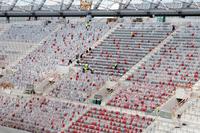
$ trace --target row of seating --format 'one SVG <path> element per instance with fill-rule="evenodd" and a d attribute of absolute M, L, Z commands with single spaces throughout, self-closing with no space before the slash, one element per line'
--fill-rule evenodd
<path fill-rule="evenodd" d="M 80 71 L 75 74 L 76 75 L 70 76 L 66 75 L 60 80 L 53 86 L 53 90 L 48 94 L 51 96 L 69 100 L 83 102 L 88 98 L 95 92 L 98 91 L 105 82 L 110 79 L 107 76 L 95 74 L 91 74 L 91 72 L 88 72 L 84 73 Z"/>
<path fill-rule="evenodd" d="M 18 97 L 2 96 L 1 94 L 0 99 L 0 111 L 1 109 L 0 116 L 0 125 L 18 129 L 25 130 L 31 132 L 59 132 L 66 126 L 83 111 L 86 107 L 81 105 L 77 105 L 70 103 L 59 101 L 52 100 L 44 97 Z"/>
<path fill-rule="evenodd" d="M 11 43 L 0 42 L 0 54 L 3 58 L 0 59 L 0 61 L 1 61 L 5 62 L 4 67 L 5 67 L 10 64 L 11 64 L 20 58 L 24 55 L 28 53 L 27 52 L 35 47 L 36 47 L 36 45 L 32 45 L 25 43 L 19 43 L 15 42 Z M 6 64 L 8 65 L 5 65 Z"/>
<path fill-rule="evenodd" d="M 125 113 L 121 113 L 116 111 L 111 111 L 102 108 L 100 109 L 93 107 L 95 108 L 92 108 L 79 118 L 77 121 L 72 123 L 72 125 L 68 128 L 66 132 L 72 133 L 76 132 L 77 133 L 87 132 L 96 133 L 102 132 L 107 133 L 113 132 L 118 133 L 124 132 L 133 133 L 140 133 L 152 123 L 153 120 L 154 119 L 143 116 L 135 115 L 130 115 Z"/>
<path fill-rule="evenodd" d="M 190 84 L 194 84 L 199 78 L 200 64 L 200 60 L 199 62 L 200 55 L 199 51 L 200 51 L 198 44 L 200 40 L 198 39 L 200 39 L 198 35 L 200 32 L 200 27 L 198 26 L 189 26 L 185 27 L 181 27 L 179 31 L 174 35 L 172 39 L 163 46 L 156 54 L 152 56 L 144 63 L 138 69 L 132 76 L 128 77 L 128 80 L 137 81 L 156 83 L 161 83 L 175 86 L 179 84 L 187 85 Z"/>
<path fill-rule="evenodd" d="M 19 23 L 17 24 L 12 24 L 8 30 L 3 33 L 0 37 L 0 41 L 4 41 L 19 42 L 34 43 L 38 43 L 46 36 L 55 29 L 57 24 L 36 24 L 38 25 L 28 24 Z"/>
<path fill-rule="evenodd" d="M 199 60 L 200 56 L 198 42 L 199 37 L 198 36 L 199 31 L 200 33 L 200 28 L 197 26 L 188 26 L 186 27 L 181 27 L 173 37 L 158 51 L 153 55 L 147 59 L 144 63 L 135 70 L 132 75 L 127 78 L 127 81 L 131 83 L 128 87 L 123 85 L 115 88 L 120 90 L 111 99 L 107 104 L 113 106 L 137 110 L 147 112 L 151 112 L 168 100 L 169 97 L 173 95 L 174 90 L 178 87 L 190 87 L 200 78 L 198 73 L 200 70 L 200 64 Z M 177 40 L 177 36 L 178 37 L 182 35 L 186 38 Z"/>
<path fill-rule="evenodd" d="M 131 82 L 126 85 L 115 86 L 116 90 L 119 89 L 119 91 L 112 97 L 110 101 L 108 101 L 107 105 L 123 108 L 137 110 L 150 113 L 154 111 L 156 108 L 164 103 L 168 100 L 169 96 L 171 96 L 173 91 L 174 91 L 175 87 L 170 86 L 166 85 L 161 85 L 151 84 L 143 82 Z"/>
<path fill-rule="evenodd" d="M 124 74 L 133 66 L 138 62 L 146 55 L 150 52 L 163 40 L 169 35 L 171 31 L 171 27 L 169 23 L 159 24 L 145 23 L 139 24 L 141 23 L 135 24 L 122 24 L 119 28 L 112 32 L 112 34 L 99 45 L 84 56 L 84 57 L 80 62 L 83 64 L 89 64 L 89 65 L 93 70 L 94 68 L 94 73 L 102 74 L 107 75 L 121 76 Z"/>
<path fill-rule="evenodd" d="M 29 54 L 23 59 L 15 66 L 12 68 L 16 70 L 16 72 L 11 76 L 5 76 L 2 80 L 2 82 L 7 81 L 11 82 L 17 89 L 25 90 L 27 84 L 37 85 L 39 83 L 44 80 L 51 70 L 52 71 L 56 71 L 56 67 L 59 65 L 68 66 L 71 60 L 72 61 L 76 58 L 77 54 L 79 57 L 84 51 L 90 47 L 97 41 L 114 25 L 113 23 L 109 24 L 99 22 L 92 22 L 90 28 L 88 29 L 85 28 L 85 24 L 81 22 L 82 23 L 78 22 L 73 24 L 69 23 L 62 27 L 54 34 L 50 36 L 48 40 L 44 41 L 44 42 L 41 47 L 38 48 Z"/>

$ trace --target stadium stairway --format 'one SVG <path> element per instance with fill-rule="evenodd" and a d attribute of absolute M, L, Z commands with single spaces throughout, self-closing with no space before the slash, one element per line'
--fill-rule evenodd
<path fill-rule="evenodd" d="M 175 35 L 177 30 L 179 29 L 177 27 L 176 31 L 175 31 L 170 34 L 156 47 L 148 54 L 143 58 L 136 64 L 125 74 L 119 79 L 122 81 L 126 80 L 131 74 L 132 76 L 132 72 L 133 74 L 135 70 L 137 70 L 138 67 L 142 65 L 141 64 L 148 60 L 148 59 L 163 47 L 165 43 L 166 44 L 169 40 L 170 42 L 170 39 L 172 39 L 174 35 Z"/>
<path fill-rule="evenodd" d="M 53 73 L 58 73 L 60 77 L 59 79 L 63 79 L 61 78 L 68 76 L 72 75 L 71 76 L 75 74 L 79 71 L 81 71 L 81 68 L 79 67 L 77 67 L 76 63 L 77 59 L 73 60 L 72 64 L 71 64 L 67 66 L 58 65 L 57 68 L 56 72 Z M 43 83 L 39 84 L 37 89 L 37 93 L 42 94 L 44 96 L 48 95 L 49 92 L 52 91 L 53 87 L 53 85 L 49 86 L 49 84 L 47 84 L 48 79 L 45 79 L 45 81 Z M 94 44 L 91 48 L 93 49 L 99 45 L 100 44 L 101 44 L 104 39 L 108 37 L 111 33 L 112 32 L 120 26 L 119 22 L 118 24 L 114 25 L 116 26 L 112 28 L 107 32 L 106 33 L 106 34 L 97 41 Z M 48 89 L 44 89 L 47 88 L 46 86 L 45 88 L 45 83 L 48 86 Z M 39 87 L 40 86 L 42 87 Z"/>
<path fill-rule="evenodd" d="M 105 89 L 110 88 L 116 88 L 112 94 L 108 96 L 109 95 L 105 95 L 105 96 L 101 105 L 101 106 L 90 104 L 81 103 L 59 98 L 55 98 L 50 96 L 42 95 L 51 100 L 55 102 L 55 101 L 72 103 L 76 105 L 84 105 L 88 107 L 85 109 L 77 116 L 71 121 L 66 123 L 62 129 L 63 132 L 71 132 L 71 129 L 77 129 L 77 131 L 81 130 L 89 131 L 93 131 L 92 127 L 97 127 L 98 131 L 101 127 L 103 129 L 104 127 L 99 126 L 98 123 L 100 120 L 104 124 L 102 121 L 106 121 L 110 122 L 115 124 L 110 124 L 110 125 L 118 130 L 121 127 L 116 127 L 116 124 L 118 120 L 118 118 L 120 118 L 120 122 L 119 120 L 120 126 L 124 125 L 124 121 L 123 120 L 128 118 L 129 119 L 131 118 L 130 114 L 133 115 L 137 115 L 142 116 L 141 118 L 145 117 L 147 116 L 154 119 L 156 117 L 154 116 L 149 116 L 144 112 L 136 110 L 128 109 L 123 109 L 119 107 L 110 106 L 106 106 L 106 104 L 110 99 L 118 90 L 117 86 L 121 84 L 130 85 L 127 83 L 131 82 L 126 80 L 128 76 L 134 73 L 143 62 L 149 60 L 149 58 L 162 48 L 164 44 L 168 42 L 177 31 L 176 31 L 170 34 L 153 49 L 146 55 L 127 72 L 126 71 L 125 75 L 120 78 L 116 81 L 115 82 L 109 81 L 91 97 L 91 98 L 96 94 L 102 94 L 102 96 L 105 92 Z M 170 132 L 174 133 L 181 132 L 185 133 L 190 132 L 196 133 L 200 130 L 197 124 L 191 122 L 187 123 L 189 125 L 179 129 L 175 128 L 174 127 L 174 122 L 175 121 L 166 119 L 160 118 L 156 118 L 146 130 L 144 127 L 144 132 L 147 133 L 155 133 L 153 132 L 161 133 Z M 187 113 L 194 113 L 192 117 L 199 115 L 197 110 L 194 112 L 193 108 L 189 108 L 185 115 L 187 115 Z M 199 91 L 200 85 L 200 81 L 199 81 L 193 86 L 195 92 Z M 144 125 L 140 124 L 135 126 L 136 128 L 137 129 L 141 129 Z M 98 47 L 102 43 L 104 39 L 102 39 L 101 43 L 97 42 L 95 47 Z M 198 100 L 193 103 L 200 105 Z M 29 97 L 31 95 L 27 95 L 21 94 L 21 96 L 27 96 Z M 78 69 L 80 68 L 74 67 L 76 69 L 74 73 L 76 73 L 76 70 L 80 70 Z M 69 66 L 72 66 L 76 63 L 74 62 Z M 193 102 L 190 103 L 184 105 L 191 105 Z M 60 74 L 63 76 L 65 76 L 62 72 Z M 132 126 L 127 126 L 131 128 L 130 130 L 132 130 Z M 125 122 L 125 125 L 126 125 L 130 124 Z M 106 111 L 103 114 L 102 111 Z M 141 123 L 141 121 L 138 121 L 138 123 Z M 19 110 L 15 111 L 17 113 L 18 111 Z M 121 116 L 125 116 L 126 117 L 121 117 Z M 90 129 L 88 130 L 88 128 L 92 128 Z M 165 104 L 161 105 L 164 106 Z M 105 133 L 107 130 L 106 128 Z M 125 113 L 126 115 L 123 114 Z M 88 125 L 85 124 L 87 123 Z M 139 128 L 136 127 L 138 126 Z"/>
<path fill-rule="evenodd" d="M 142 25 L 142 27 L 143 28 L 138 28 L 140 25 L 135 24 L 134 26 L 130 25 L 126 25 L 120 24 L 120 26 L 116 29 L 106 38 L 97 46 L 86 54 L 80 62 L 82 64 L 89 64 L 90 68 L 94 70 L 94 73 L 105 75 L 116 76 L 123 76 L 130 68 L 136 64 L 144 57 L 156 47 L 162 41 L 171 33 L 171 28 L 168 24 L 160 25 L 155 26 L 147 23 L 147 24 Z M 116 69 L 113 68 L 115 64 L 117 64 Z"/>
<path fill-rule="evenodd" d="M 54 74 L 58 74 L 59 78 L 55 79 L 53 79 L 54 81 L 52 82 L 57 82 L 58 80 L 63 78 L 64 77 L 76 74 L 78 71 L 82 71 L 80 70 L 81 68 L 76 66 L 76 63 L 77 59 L 74 59 L 72 63 L 73 64 L 67 65 L 69 66 L 61 65 L 57 65 L 56 71 L 52 72 L 49 72 L 48 76 L 46 76 L 47 78 L 45 79 L 35 87 L 36 89 L 35 88 L 36 93 L 44 96 L 48 95 L 49 92 L 52 91 L 54 84 L 49 84 L 49 80 L 52 79 Z M 91 48 L 92 48 L 92 49 L 96 47 L 100 44 L 101 44 L 104 39 L 108 37 L 111 33 L 112 32 L 120 26 L 119 22 L 118 24 L 117 24 L 107 32 L 106 33 L 106 34 L 97 41 L 94 44 Z M 63 26 L 61 25 L 57 27 L 50 35 L 43 39 L 43 41 L 41 41 L 41 45 L 45 40 L 48 40 L 48 37 L 52 37 L 50 36 L 55 33 L 57 31 Z"/>
<path fill-rule="evenodd" d="M 114 82 L 111 82 L 109 81 L 105 83 L 105 86 L 104 86 L 97 92 L 94 94 L 100 94 L 104 97 L 103 98 L 101 105 L 103 106 L 106 106 L 106 103 L 120 90 L 115 89 L 116 87 L 114 86 L 119 86 L 121 84 L 128 85 L 129 82 L 126 80 L 128 76 L 132 74 L 135 70 L 137 70 L 140 65 L 145 61 L 147 60 L 158 51 L 163 47 L 163 45 L 171 39 L 178 29 L 177 27 L 176 31 L 175 31 L 170 34 L 162 41 L 153 49 L 146 55 L 137 63 L 131 68 L 130 69 L 130 70 L 125 73 L 122 77 L 118 79 Z M 106 94 L 109 93 L 105 90 L 108 88 L 112 88 L 114 89 L 112 93 L 108 95 Z M 90 101 L 95 98 L 93 97 L 96 95 L 92 95 L 87 102 L 92 102 Z"/>

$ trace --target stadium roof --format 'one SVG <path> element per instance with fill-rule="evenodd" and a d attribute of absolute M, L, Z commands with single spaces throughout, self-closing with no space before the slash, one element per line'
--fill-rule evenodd
<path fill-rule="evenodd" d="M 86 16 L 89 14 L 92 16 L 121 16 L 119 17 L 128 16 L 184 16 L 200 16 L 200 2 L 193 0 L 184 0 L 186 1 L 178 0 L 173 1 L 169 0 L 161 1 L 163 0 L 85 0 L 92 3 L 91 10 L 84 10 L 80 8 L 80 0 L 2 0 L 0 3 L 0 17 L 45 17 L 56 16 L 61 17 Z"/>

